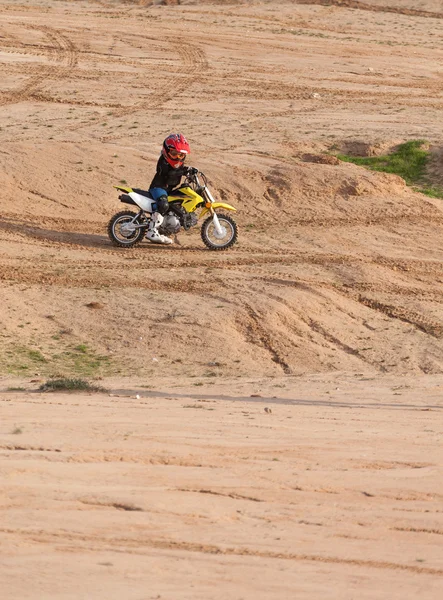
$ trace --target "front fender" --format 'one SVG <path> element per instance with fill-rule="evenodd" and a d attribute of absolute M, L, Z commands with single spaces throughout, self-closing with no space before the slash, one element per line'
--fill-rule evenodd
<path fill-rule="evenodd" d="M 216 202 L 211 204 L 211 208 L 215 210 L 219 208 L 235 212 L 237 209 L 226 203 Z M 205 207 L 201 212 L 199 218 L 200 218 L 204 216 L 209 212 L 209 209 Z"/>

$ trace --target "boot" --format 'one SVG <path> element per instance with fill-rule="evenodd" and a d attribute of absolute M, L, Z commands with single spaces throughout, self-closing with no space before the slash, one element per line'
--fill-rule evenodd
<path fill-rule="evenodd" d="M 172 244 L 173 240 L 166 236 L 159 233 L 158 229 L 162 223 L 164 218 L 161 214 L 156 212 L 152 214 L 151 219 L 146 236 L 146 238 L 153 243 L 164 244 Z"/>

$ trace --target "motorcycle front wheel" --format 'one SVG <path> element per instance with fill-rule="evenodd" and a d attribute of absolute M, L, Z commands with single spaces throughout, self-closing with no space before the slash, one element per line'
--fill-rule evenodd
<path fill-rule="evenodd" d="M 222 230 L 221 234 L 218 234 L 214 225 L 212 216 L 208 217 L 203 223 L 201 229 L 201 236 L 204 243 L 210 250 L 224 250 L 234 245 L 237 240 L 238 234 L 237 224 L 231 216 L 226 214 L 216 213 Z"/>
<path fill-rule="evenodd" d="M 112 217 L 107 228 L 109 238 L 115 246 L 128 248 L 133 247 L 141 241 L 146 231 L 146 227 L 134 227 L 140 224 L 138 220 L 133 221 L 137 215 L 136 213 L 129 211 L 121 211 Z"/>

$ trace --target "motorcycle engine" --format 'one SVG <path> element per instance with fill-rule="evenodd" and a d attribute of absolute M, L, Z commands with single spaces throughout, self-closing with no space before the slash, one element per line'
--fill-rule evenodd
<path fill-rule="evenodd" d="M 198 221 L 198 219 L 195 213 L 191 213 L 189 214 L 185 214 L 183 218 L 183 226 L 185 230 L 187 230 L 196 225 Z"/>
<path fill-rule="evenodd" d="M 168 213 L 165 217 L 159 230 L 167 234 L 174 234 L 179 232 L 181 226 L 179 219 L 172 213 Z"/>

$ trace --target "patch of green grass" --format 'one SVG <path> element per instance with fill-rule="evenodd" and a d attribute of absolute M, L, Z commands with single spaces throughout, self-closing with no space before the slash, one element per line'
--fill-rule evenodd
<path fill-rule="evenodd" d="M 435 198 L 443 199 L 443 186 L 434 185 L 432 186 L 428 186 L 422 187 L 418 190 L 422 193 L 430 197 Z"/>
<path fill-rule="evenodd" d="M 342 154 L 336 155 L 340 160 L 353 163 L 361 166 L 365 166 L 373 170 L 386 172 L 396 174 L 402 177 L 410 185 L 417 183 L 424 177 L 429 156 L 429 152 L 421 147 L 425 144 L 425 140 L 413 140 L 398 146 L 397 150 L 391 154 L 379 156 L 363 157 L 354 157 Z"/>
<path fill-rule="evenodd" d="M 11 433 L 14 435 L 17 435 L 23 433 L 23 428 L 21 427 L 15 426 Z"/>
<path fill-rule="evenodd" d="M 20 386 L 14 387 L 16 386 L 9 386 L 6 391 L 25 391 L 26 388 Z"/>
<path fill-rule="evenodd" d="M 76 350 L 81 353 L 86 354 L 88 351 L 87 345 L 85 344 L 79 344 L 79 345 L 75 347 L 75 351 Z"/>
<path fill-rule="evenodd" d="M 110 357 L 106 355 L 98 355 L 85 344 L 79 344 L 72 350 L 68 350 L 54 357 L 59 363 L 64 363 L 65 367 L 69 372 L 85 376 L 93 376 L 104 370 L 105 372 L 110 366 Z"/>
<path fill-rule="evenodd" d="M 46 349 L 44 354 L 39 350 L 24 346 L 10 345 L 0 353 L 0 373 L 24 376 L 33 372 L 48 377 L 58 376 L 90 378 L 109 374 L 115 366 L 110 356 L 98 354 L 85 343 L 81 343 L 74 346 L 68 346 L 63 343 L 62 348 L 58 351 L 53 347 L 52 351 Z M 60 334 L 51 338 L 55 341 L 62 339 Z"/>
<path fill-rule="evenodd" d="M 39 362 L 48 363 L 47 359 L 43 356 L 41 352 L 37 350 L 28 350 L 28 355 L 31 360 L 35 362 Z"/>
<path fill-rule="evenodd" d="M 50 379 L 39 387 L 39 391 L 92 391 L 96 392 L 101 391 L 105 390 L 99 386 L 96 386 L 83 379 L 77 378 L 67 378 L 63 377 L 59 378 Z"/>
<path fill-rule="evenodd" d="M 14 346 L 3 351 L 3 360 L 0 361 L 0 365 L 5 367 L 6 371 L 10 374 L 18 374 L 23 375 L 23 373 L 31 369 L 39 369 L 50 361 L 38 350 L 33 349 L 23 346 Z"/>
<path fill-rule="evenodd" d="M 426 184 L 426 171 L 430 158 L 430 154 L 426 147 L 426 140 L 412 140 L 398 146 L 396 151 L 390 154 L 380 156 L 362 157 L 355 157 L 343 154 L 337 154 L 337 158 L 345 162 L 350 162 L 357 165 L 366 167 L 372 170 L 390 173 L 398 175 L 403 178 L 408 185 L 413 187 L 418 191 L 428 196 L 436 198 L 443 198 L 443 186 L 433 185 Z"/>

